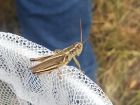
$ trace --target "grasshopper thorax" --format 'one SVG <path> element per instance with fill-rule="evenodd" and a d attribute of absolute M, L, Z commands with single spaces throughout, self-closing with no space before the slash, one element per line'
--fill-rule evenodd
<path fill-rule="evenodd" d="M 75 52 L 78 57 L 81 53 L 83 48 L 83 44 L 81 42 L 77 42 L 75 43 L 74 44 Z"/>

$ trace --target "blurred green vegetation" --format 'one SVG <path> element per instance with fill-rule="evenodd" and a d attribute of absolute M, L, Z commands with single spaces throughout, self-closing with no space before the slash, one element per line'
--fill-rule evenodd
<path fill-rule="evenodd" d="M 96 77 L 98 85 L 101 87 L 113 103 L 115 105 L 140 105 L 140 63 L 139 65 L 140 59 L 140 0 L 93 0 L 93 24 L 91 28 L 90 42 L 91 42 L 95 54 L 98 62 L 98 71 Z M 20 35 L 21 32 L 19 27 L 17 15 L 16 10 L 15 1 L 13 0 L 0 0 L 0 31 L 9 32 Z"/>
<path fill-rule="evenodd" d="M 104 91 L 114 104 L 115 105 L 140 105 L 140 51 L 140 1 L 138 0 L 94 0 L 93 7 L 94 10 L 93 15 L 93 24 L 91 29 L 91 33 L 90 40 L 92 44 L 98 63 L 98 72 L 96 76 L 97 82 L 98 84 Z"/>
<path fill-rule="evenodd" d="M 21 31 L 20 33 L 19 23 L 18 25 L 18 19 L 16 11 L 16 5 L 15 0 L 0 0 L 0 31 L 7 32 L 9 32 L 20 35 Z"/>

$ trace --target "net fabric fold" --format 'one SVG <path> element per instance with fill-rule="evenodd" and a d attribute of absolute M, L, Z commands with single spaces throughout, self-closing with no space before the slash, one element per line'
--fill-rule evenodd
<path fill-rule="evenodd" d="M 53 54 L 53 52 L 46 48 L 42 46 L 32 42 L 20 36 L 9 33 L 0 32 L 0 105 L 112 105 L 111 101 L 108 98 L 105 94 L 100 87 L 91 80 L 84 74 L 82 73 L 76 68 L 72 66 L 64 66 L 60 67 L 61 73 L 61 78 L 63 79 L 59 79 L 58 72 L 58 70 L 54 70 L 51 74 L 47 73 L 47 72 L 39 76 L 32 75 L 32 71 L 28 71 L 28 68 L 35 65 L 39 63 L 40 62 L 30 62 L 29 58 L 33 58 L 40 57 L 46 55 Z"/>

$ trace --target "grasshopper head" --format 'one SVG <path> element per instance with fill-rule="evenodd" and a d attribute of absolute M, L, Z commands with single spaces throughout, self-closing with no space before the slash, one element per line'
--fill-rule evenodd
<path fill-rule="evenodd" d="M 80 42 L 76 42 L 75 44 L 74 42 L 74 47 L 76 51 L 76 55 L 79 56 L 81 53 L 83 48 L 83 44 Z"/>

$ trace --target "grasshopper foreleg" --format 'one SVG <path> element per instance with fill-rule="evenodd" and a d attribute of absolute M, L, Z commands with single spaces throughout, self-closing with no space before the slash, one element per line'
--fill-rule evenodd
<path fill-rule="evenodd" d="M 73 58 L 75 62 L 79 68 L 80 71 L 84 73 L 85 73 L 85 72 L 81 70 L 81 67 L 79 62 L 78 61 L 75 57 L 75 55 Z"/>

